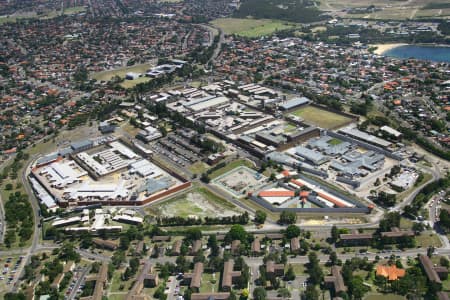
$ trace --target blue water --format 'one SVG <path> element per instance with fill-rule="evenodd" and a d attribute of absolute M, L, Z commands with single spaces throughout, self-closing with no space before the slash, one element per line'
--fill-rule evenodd
<path fill-rule="evenodd" d="M 450 62 L 450 47 L 440 46 L 432 46 L 410 45 L 405 45 L 394 48 L 383 53 L 384 56 L 389 56 L 402 59 L 414 58 L 415 59 L 426 60 L 438 62 Z"/>

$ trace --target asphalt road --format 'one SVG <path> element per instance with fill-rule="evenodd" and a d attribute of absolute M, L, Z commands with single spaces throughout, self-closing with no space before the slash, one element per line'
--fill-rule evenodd
<path fill-rule="evenodd" d="M 34 158 L 38 155 L 36 155 L 31 158 L 26 166 L 25 165 L 24 171 L 21 175 L 21 180 L 30 201 L 33 210 L 34 226 L 34 230 L 31 247 L 27 251 L 24 259 L 23 259 L 11 284 L 13 291 L 17 291 L 18 286 L 17 282 L 22 275 L 24 268 L 29 262 L 32 254 L 36 252 L 36 248 L 38 247 L 40 236 L 40 230 L 39 226 L 40 222 L 39 211 L 40 210 L 38 202 L 31 187 L 30 186 L 27 178 L 31 170 L 30 167 L 34 161 Z"/>
<path fill-rule="evenodd" d="M 417 248 L 415 249 L 410 249 L 403 251 L 399 252 L 377 253 L 369 253 L 361 254 L 357 253 L 339 254 L 337 257 L 343 261 L 350 259 L 354 257 L 367 257 L 371 261 L 375 260 L 376 256 L 383 258 L 389 257 L 392 255 L 398 256 L 401 258 L 413 258 L 420 254 L 427 255 L 427 249 L 423 248 Z M 263 257 L 245 257 L 244 259 L 247 264 L 253 269 L 254 266 L 258 266 L 263 264 Z M 308 257 L 306 256 L 296 256 L 294 257 L 288 257 L 287 264 L 304 264 L 309 262 Z M 437 252 L 441 255 L 450 255 L 450 249 L 437 248 Z M 324 263 L 329 260 L 329 255 L 319 254 L 318 258 L 320 262 Z"/>
<path fill-rule="evenodd" d="M 81 249 L 76 249 L 76 252 L 80 254 L 83 258 L 86 258 L 94 261 L 109 262 L 111 261 L 111 258 L 103 255 L 94 253 Z"/>

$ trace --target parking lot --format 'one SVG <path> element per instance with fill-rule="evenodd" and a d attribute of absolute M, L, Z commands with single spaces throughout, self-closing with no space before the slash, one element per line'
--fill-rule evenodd
<path fill-rule="evenodd" d="M 198 147 L 194 145 L 186 138 L 175 133 L 172 133 L 167 136 L 150 145 L 151 150 L 160 155 L 166 157 L 175 163 L 183 167 L 186 167 L 192 164 L 205 158 L 203 154 L 200 154 L 202 150 Z"/>
<path fill-rule="evenodd" d="M 76 297 L 81 295 L 82 292 L 85 285 L 85 280 L 87 272 L 88 274 L 89 268 L 87 267 L 78 267 L 74 270 L 73 274 L 74 273 L 69 285 L 65 293 L 64 299 L 67 300 L 75 299 Z"/>
<path fill-rule="evenodd" d="M 3 264 L 2 273 L 0 277 L 0 281 L 5 283 L 9 286 L 12 282 L 17 274 L 17 271 L 24 257 L 25 256 L 21 256 L 17 258 L 12 257 L 2 258 L 0 258 L 0 262 Z"/>

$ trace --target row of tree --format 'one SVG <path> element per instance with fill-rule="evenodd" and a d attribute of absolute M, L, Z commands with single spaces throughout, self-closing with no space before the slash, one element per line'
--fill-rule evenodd
<path fill-rule="evenodd" d="M 194 218 L 190 217 L 186 218 L 178 216 L 172 217 L 157 217 L 156 220 L 157 224 L 163 226 L 184 226 L 203 225 L 207 225 L 230 224 L 247 224 L 249 221 L 249 216 L 247 212 L 237 215 L 221 217 L 214 217 Z"/>

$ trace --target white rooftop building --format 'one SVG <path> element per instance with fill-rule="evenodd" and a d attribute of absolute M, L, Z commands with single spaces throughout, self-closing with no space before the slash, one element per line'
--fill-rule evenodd
<path fill-rule="evenodd" d="M 69 201 L 82 200 L 123 200 L 129 197 L 129 193 L 128 189 L 126 189 L 124 180 L 117 183 L 97 184 L 86 182 L 81 185 L 77 187 L 69 188 L 64 191 L 64 198 Z"/>
<path fill-rule="evenodd" d="M 54 162 L 47 166 L 43 167 L 39 174 L 40 175 L 46 178 L 52 187 L 63 188 L 74 183 L 81 182 L 80 177 L 85 176 L 87 173 L 77 166 L 75 162 L 72 161 L 68 162 Z"/>

